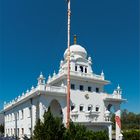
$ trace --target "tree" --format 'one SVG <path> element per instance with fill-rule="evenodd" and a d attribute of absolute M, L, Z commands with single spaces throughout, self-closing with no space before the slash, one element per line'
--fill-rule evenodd
<path fill-rule="evenodd" d="M 0 133 L 2 133 L 3 135 L 4 131 L 4 125 L 1 124 L 0 127 Z"/>
<path fill-rule="evenodd" d="M 140 114 L 136 114 L 132 112 L 128 112 L 125 108 L 125 110 L 123 110 L 121 114 L 121 118 L 122 130 L 139 129 L 140 129 Z M 114 131 L 115 127 L 115 114 L 112 114 L 112 116 L 111 120 L 113 123 L 113 127 L 112 127 Z"/>
<path fill-rule="evenodd" d="M 105 131 L 94 132 L 90 130 L 86 130 L 88 129 L 84 126 L 79 124 L 75 124 L 72 122 L 70 122 L 70 126 L 69 129 L 66 130 L 64 136 L 64 140 L 107 140 L 109 139 L 108 136 L 107 132 Z"/>
<path fill-rule="evenodd" d="M 43 117 L 43 121 L 38 120 L 35 127 L 34 132 L 33 140 L 108 140 L 108 136 L 106 132 L 101 132 L 103 131 L 98 132 L 94 132 L 90 130 L 86 130 L 88 129 L 84 126 L 79 124 L 75 124 L 72 122 L 70 122 L 70 125 L 68 129 L 65 128 L 63 122 L 62 124 L 62 120 L 59 118 L 58 117 L 54 118 L 49 108 L 48 112 L 45 112 Z"/>
<path fill-rule="evenodd" d="M 52 114 L 51 113 L 50 109 L 48 109 L 48 112 L 45 112 L 43 118 L 43 122 L 42 122 L 39 120 L 38 120 L 34 130 L 34 134 L 33 139 L 36 140 L 59 140 L 59 139 L 61 140 L 63 137 L 63 133 L 64 135 L 65 128 L 60 118 L 54 118 Z"/>
<path fill-rule="evenodd" d="M 34 131 L 34 135 L 33 139 L 36 140 L 43 140 L 43 125 L 41 121 L 40 120 L 39 118 L 37 122 L 38 123 L 36 123 Z"/>

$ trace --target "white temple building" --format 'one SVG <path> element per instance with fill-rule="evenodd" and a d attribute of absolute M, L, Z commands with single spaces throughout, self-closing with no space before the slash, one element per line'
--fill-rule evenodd
<path fill-rule="evenodd" d="M 110 108 L 113 107 L 116 117 L 116 140 L 120 140 L 122 136 L 121 132 L 120 113 L 121 113 L 120 106 L 124 99 L 122 99 L 122 93 L 119 85 L 116 90 L 114 90 L 112 94 L 109 94 L 104 91 L 104 86 L 110 84 L 110 81 L 106 80 L 103 70 L 99 76 L 95 74 L 92 68 L 92 58 L 87 56 L 89 55 L 86 50 L 83 46 L 76 44 L 76 40 L 73 45 L 70 46 L 70 67 L 71 91 L 70 102 L 71 106 L 70 117 L 73 122 L 82 124 L 88 127 L 88 128 L 96 131 L 106 129 L 108 130 L 109 140 L 112 140 L 112 123 L 110 120 L 111 117 L 110 112 Z M 33 134 L 34 127 L 38 118 L 42 119 L 44 112 L 50 107 L 51 111 L 54 116 L 58 116 L 62 118 L 64 124 L 66 124 L 67 106 L 67 102 L 66 98 L 67 94 L 67 62 L 66 58 L 67 54 L 67 49 L 65 50 L 63 60 L 60 61 L 60 67 L 58 73 L 54 72 L 52 76 L 49 75 L 48 79 L 45 82 L 45 78 L 41 72 L 40 77 L 39 75 L 37 86 L 31 88 L 31 89 L 9 102 L 4 104 L 5 131 L 5 135 L 11 136 L 15 135 L 21 137 L 26 134 L 30 138 Z"/>

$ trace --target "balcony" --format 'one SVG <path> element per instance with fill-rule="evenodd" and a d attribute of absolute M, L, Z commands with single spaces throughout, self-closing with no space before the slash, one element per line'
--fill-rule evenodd
<path fill-rule="evenodd" d="M 75 71 L 70 71 L 70 75 L 76 77 L 87 78 L 91 80 L 103 81 L 101 82 L 105 81 L 104 82 L 107 84 L 111 82 L 105 80 L 104 78 L 105 77 L 101 75 L 97 75 L 92 73 L 86 73 Z M 57 74 L 53 74 L 52 78 L 51 76 L 50 78 L 49 76 L 48 83 L 51 83 L 57 79 L 61 78 L 65 75 L 66 77 L 67 73 L 67 69 L 65 69 L 63 70 Z"/>
<path fill-rule="evenodd" d="M 53 94 L 58 95 L 57 93 L 59 93 L 59 95 L 67 95 L 66 94 L 66 87 L 62 87 L 52 86 L 47 85 L 46 88 L 46 90 L 47 94 L 51 93 L 49 94 L 55 93 Z M 60 94 L 60 93 L 61 93 L 62 94 Z"/>

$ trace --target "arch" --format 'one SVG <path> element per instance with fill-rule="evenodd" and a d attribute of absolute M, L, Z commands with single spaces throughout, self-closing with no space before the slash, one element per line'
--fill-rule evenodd
<path fill-rule="evenodd" d="M 108 104 L 107 109 L 109 111 L 111 111 L 112 107 L 112 104 Z"/>
<path fill-rule="evenodd" d="M 82 73 L 84 69 L 83 66 L 80 66 L 80 70 Z"/>
<path fill-rule="evenodd" d="M 87 109 L 88 111 L 92 111 L 93 109 L 93 105 L 89 104 Z"/>
<path fill-rule="evenodd" d="M 49 104 L 50 110 L 51 112 L 54 117 L 58 117 L 63 118 L 63 114 L 61 106 L 59 102 L 55 99 L 51 101 L 50 106 Z"/>

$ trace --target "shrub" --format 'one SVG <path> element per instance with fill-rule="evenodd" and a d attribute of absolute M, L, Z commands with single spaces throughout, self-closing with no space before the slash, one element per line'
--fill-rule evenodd
<path fill-rule="evenodd" d="M 128 130 L 130 131 L 125 131 L 123 132 L 123 136 L 124 140 L 139 140 L 140 138 L 140 130 Z"/>
<path fill-rule="evenodd" d="M 39 119 L 37 122 L 35 127 L 34 132 L 33 140 L 107 140 L 109 139 L 107 133 L 108 132 L 102 131 L 98 132 L 94 132 L 90 130 L 86 130 L 88 129 L 84 126 L 79 124 L 75 124 L 72 122 L 70 122 L 70 125 L 68 129 L 65 128 L 63 122 L 62 124 L 62 120 L 59 118 L 54 118 L 49 109 L 48 112 L 45 112 L 43 117 L 44 119 L 44 121 L 42 123 Z"/>

